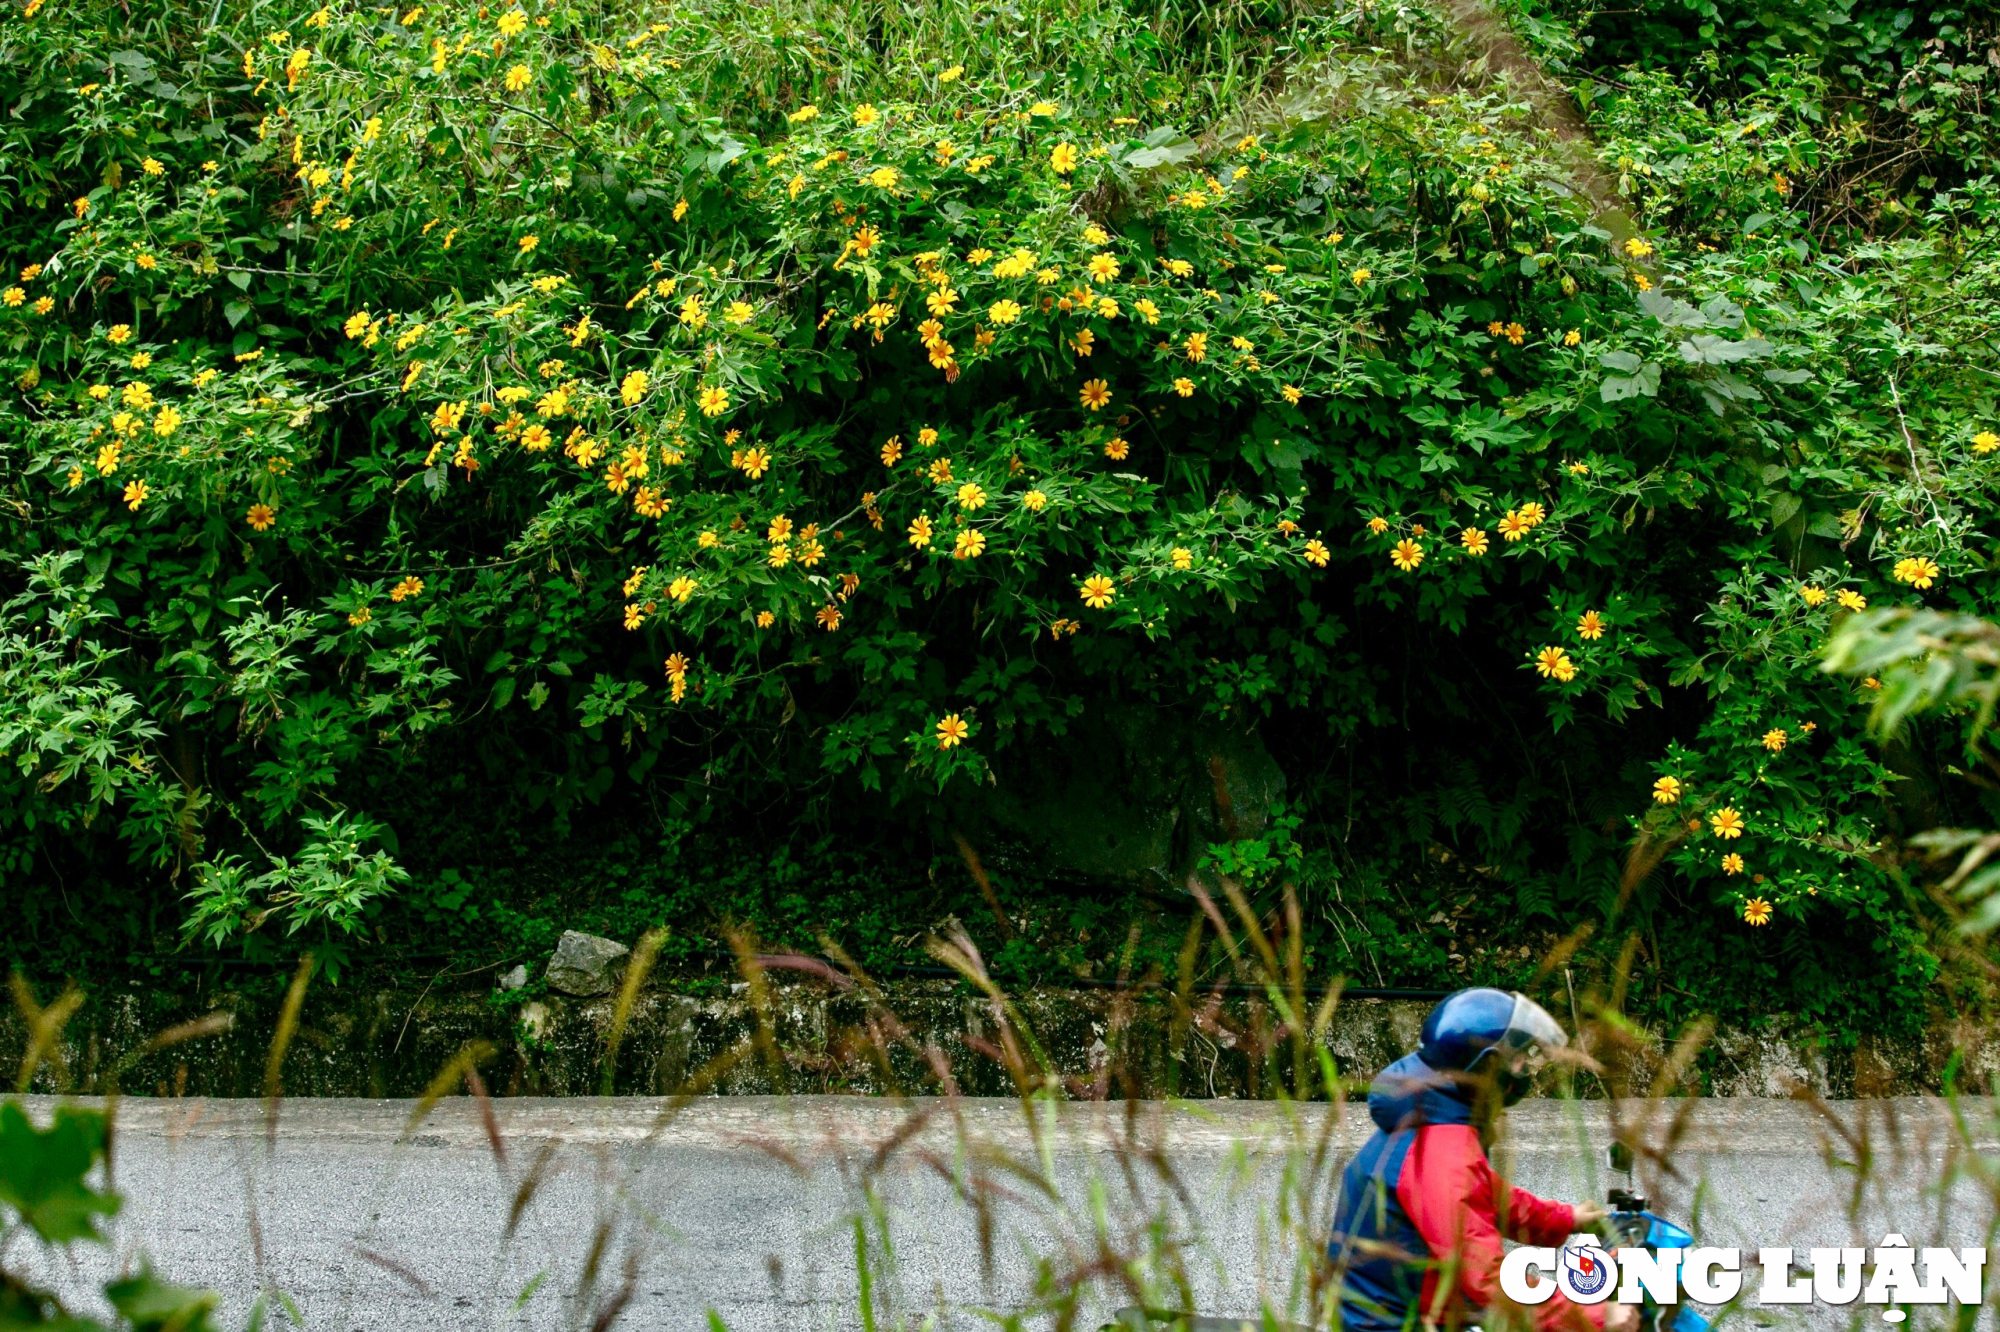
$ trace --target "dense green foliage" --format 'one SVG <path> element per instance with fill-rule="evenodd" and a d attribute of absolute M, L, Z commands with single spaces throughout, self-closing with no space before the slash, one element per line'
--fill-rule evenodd
<path fill-rule="evenodd" d="M 0 640 L 0 876 L 23 959 L 74 966 L 79 929 L 100 957 L 329 941 L 477 938 L 504 952 L 578 919 L 680 925 L 687 946 L 729 915 L 798 941 L 860 932 L 888 960 L 956 905 L 981 918 L 950 834 L 1111 706 L 1257 729 L 1287 776 L 1289 817 L 1209 864 L 1305 895 L 1316 969 L 1385 980 L 1527 979 L 1543 940 L 1591 923 L 1659 1013 L 1793 1011 L 1840 1029 L 1922 1011 L 1940 972 L 1933 927 L 1897 874 L 1898 839 L 1977 803 L 1947 769 L 1958 738 L 1937 728 L 1882 752 L 1863 733 L 1868 689 L 1816 669 L 1830 628 L 1868 600 L 1990 613 L 2000 280 L 1990 19 L 1859 4 L 1645 6 L 1639 20 L 1518 2 L 1490 16 L 1422 7 L 1205 9 L 733 6 L 265 7 L 239 20 L 199 6 L 31 5 L 0 26 L 5 290 L 0 532 L 15 562 Z M 998 886 L 1044 927 L 1021 961 L 1076 965 L 1078 919 L 1114 954 L 1130 912 L 1158 957 L 1178 948 L 1181 909 L 1017 860 Z"/>

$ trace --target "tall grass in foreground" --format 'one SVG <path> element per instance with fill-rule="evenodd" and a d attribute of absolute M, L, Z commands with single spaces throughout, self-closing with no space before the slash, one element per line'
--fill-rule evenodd
<path fill-rule="evenodd" d="M 951 1327 L 1097 1328 L 1119 1308 L 1128 1324 L 1174 1326 L 1191 1314 L 1230 1314 L 1270 1328 L 1337 1324 L 1338 1278 L 1323 1256 L 1337 1173 L 1356 1137 L 1351 1099 L 1370 1070 L 1343 1070 L 1326 1043 L 1341 991 L 1307 983 L 1298 903 L 1288 892 L 1262 911 L 1226 879 L 1215 894 L 1192 884 L 1197 907 L 1177 977 L 1123 975 L 1097 1062 L 1087 1074 L 1065 1073 L 963 931 L 931 940 L 931 953 L 961 976 L 987 1020 L 974 1057 L 997 1062 L 1013 1085 L 1012 1111 L 960 1094 L 960 1072 L 941 1048 L 903 1025 L 881 985 L 828 940 L 824 959 L 762 953 L 747 935 L 731 939 L 754 1020 L 741 1042 L 695 1071 L 660 1108 L 642 1145 L 593 1158 L 605 1204 L 577 1262 L 551 1264 L 485 1314 L 490 1326 L 526 1311 L 537 1324 L 601 1330 L 632 1322 L 649 1270 L 672 1259 L 672 1238 L 646 1201 L 647 1146 L 663 1141 L 700 1101 L 749 1063 L 781 1090 L 810 1055 L 780 1042 L 771 973 L 804 972 L 865 998 L 865 1017 L 843 1041 L 850 1058 L 870 1061 L 892 1086 L 894 1117 L 879 1134 L 818 1157 L 777 1132 L 746 1143 L 797 1173 L 838 1172 L 852 1269 L 852 1309 L 839 1322 L 873 1332 Z M 1610 1134 L 1636 1154 L 1640 1183 L 1676 1199 L 1677 1219 L 1703 1225 L 1712 1202 L 1675 1159 L 1696 1121 L 1696 1068 L 1712 1030 L 1698 1023 L 1663 1047 L 1621 1018 L 1622 976 L 1574 994 L 1580 1038 L 1547 1074 L 1546 1092 L 1567 1102 L 1579 1160 L 1594 1160 L 1605 1143 L 1583 1101 L 1608 1101 Z M 2000 1215 L 2000 1168 L 1982 1148 L 1996 1133 L 1991 1106 L 1952 1098 L 1948 1139 L 1928 1141 L 1894 1101 L 1830 1106 L 1801 1085 L 1794 1094 L 1815 1107 L 1828 1164 L 1851 1178 L 1846 1219 L 1860 1245 L 1896 1181 L 1934 1170 L 1937 1238 L 1993 1230 Z M 115 1085 L 99 1109 L 60 1109 L 40 1132 L 10 1103 L 0 1121 L 0 1201 L 8 1205 L 0 1262 L 15 1264 L 40 1248 L 101 1237 L 95 1218 L 115 1210 L 110 1160 L 118 1103 Z M 1206 1127 L 1199 1104 L 1144 1102 L 1123 1034 L 1141 997 L 1161 990 L 1172 1006 L 1175 1056 L 1195 1037 L 1247 1052 L 1268 1111 L 1219 1177 L 1194 1167 L 1175 1134 Z M 406 1143 L 449 1097 L 470 1097 L 508 1200 L 493 1270 L 502 1271 L 550 1182 L 578 1166 L 555 1141 L 511 1141 L 480 1072 L 495 1050 L 473 1043 L 445 1063 L 407 1112 Z M 0 1325 L 198 1329 L 218 1326 L 217 1296 L 168 1285 L 142 1266 L 103 1288 L 112 1323 L 56 1322 L 75 1313 L 12 1266 L 0 1269 Z M 939 1292 L 909 1260 L 915 1236 L 899 1208 L 917 1181 L 949 1191 L 996 1291 Z M 43 1007 L 18 977 L 13 989 L 30 1034 L 15 1086 L 22 1092 L 51 1060 L 60 1079 L 63 1025 L 78 1007 L 74 991 Z M 294 975 L 266 1061 L 263 1150 L 274 1151 L 284 1114 L 283 1075 L 313 971 L 308 957 Z M 658 935 L 641 940 L 609 1012 L 601 1084 L 611 1088 L 627 1028 L 658 952 Z M 270 1273 L 247 1325 L 333 1325 L 288 1293 L 286 1273 Z M 423 1275 L 364 1234 L 353 1247 L 366 1264 L 422 1291 Z M 1196 984 L 1192 959 L 1211 934 L 1233 962 L 1224 978 Z M 215 1032 L 219 1018 L 163 1032 L 127 1059 Z M 1909 1326 L 1970 1325 L 1978 1310 L 1913 1309 Z M 1211 1227 L 1218 1206 L 1255 1235 L 1247 1249 Z M 1560 946 L 1542 971 L 1570 999 Z M 1855 1324 L 1877 1320 L 1879 1305 L 1832 1311 Z M 1920 1246 L 1916 1216 L 1897 1220 Z M 1206 1307 L 1226 1282 L 1228 1307 Z M 1506 1160 L 1504 1120 L 1495 1155 Z M 728 1323 L 708 1310 L 711 1332 Z"/>

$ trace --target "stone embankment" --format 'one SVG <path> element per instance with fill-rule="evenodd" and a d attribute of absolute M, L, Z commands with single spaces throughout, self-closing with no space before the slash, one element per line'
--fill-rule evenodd
<path fill-rule="evenodd" d="M 1078 1096 L 1268 1097 L 1278 1090 L 1274 1077 L 1317 1076 L 1310 1041 L 1292 1041 L 1267 1000 L 1241 994 L 1207 998 L 1191 1010 L 1170 996 L 1035 988 L 1010 997 L 1004 1020 L 991 1000 L 952 980 L 898 981 L 873 994 L 823 980 L 770 978 L 760 1005 L 744 982 L 655 983 L 640 990 L 621 1029 L 616 1022 L 618 995 L 564 996 L 515 974 L 516 987 L 473 992 L 376 990 L 314 984 L 280 1066 L 283 1091 L 292 1096 L 406 1096 L 420 1094 L 451 1061 L 472 1050 L 485 1085 L 501 1095 L 586 1095 L 609 1090 L 648 1095 L 852 1092 L 1008 1094 L 1022 1073 L 1049 1068 Z M 1804 1091 L 1839 1097 L 1939 1092 L 1956 1051 L 1958 1086 L 1984 1090 L 2000 1072 L 2000 1039 L 1941 1018 L 1915 1039 L 1869 1039 L 1846 1049 L 1779 1025 L 1767 1030 L 1615 1035 L 1607 1029 L 1587 1030 L 1583 1042 L 1600 1070 L 1580 1075 L 1584 1095 L 1685 1091 L 1721 1095 L 1786 1096 Z M 35 1078 L 35 1089 L 167 1095 L 262 1095 L 283 997 L 217 992 L 190 999 L 134 990 L 88 993 Z M 1425 1000 L 1344 999 L 1333 1011 L 1322 1041 L 1341 1077 L 1356 1085 L 1414 1046 Z M 212 1013 L 228 1015 L 227 1029 L 150 1051 L 159 1033 Z M 18 1069 L 29 1032 L 19 1014 L 0 1014 L 0 1062 Z M 606 1057 L 616 1027 L 616 1059 Z"/>

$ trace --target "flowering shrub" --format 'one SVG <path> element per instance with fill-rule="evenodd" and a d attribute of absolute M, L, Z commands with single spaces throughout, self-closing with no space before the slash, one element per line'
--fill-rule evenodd
<path fill-rule="evenodd" d="M 264 9 L 254 30 L 178 10 L 142 34 L 115 7 L 73 4 L 7 19 L 7 157 L 19 179 L 4 221 L 7 543 L 23 560 L 0 651 L 10 885 L 47 838 L 111 838 L 190 895 L 187 929 L 218 941 L 264 923 L 351 931 L 404 874 L 385 851 L 417 833 L 399 790 L 440 818 L 466 769 L 527 817 L 663 792 L 678 816 L 770 798 L 926 807 L 995 780 L 1008 750 L 1052 741 L 1109 696 L 1266 721 L 1310 811 L 1365 799 L 1383 829 L 1324 866 L 1457 845 L 1535 916 L 1616 900 L 1621 845 L 1641 834 L 1711 930 L 1850 921 L 1912 985 L 1934 966 L 1879 854 L 1898 775 L 1862 739 L 1856 693 L 1814 669 L 1829 628 L 1870 601 L 1982 606 L 2000 426 L 1977 354 L 1996 327 L 1990 186 L 1933 190 L 1925 230 L 1836 253 L 1800 204 L 1835 135 L 1779 96 L 1700 106 L 1646 74 L 1597 113 L 1598 202 L 1540 103 L 1503 85 L 1426 84 L 1368 45 L 1386 22 L 1441 41 L 1420 10 L 1302 26 L 1283 111 L 1177 122 L 1135 66 L 1040 74 L 988 43 L 981 66 L 920 55 L 845 88 L 780 54 L 787 82 L 753 87 L 711 12 L 594 16 L 542 6 Z M 1092 11 L 1112 63 L 1147 59 L 1135 20 Z M 1330 743 L 1369 751 L 1340 778 L 1315 751 Z"/>

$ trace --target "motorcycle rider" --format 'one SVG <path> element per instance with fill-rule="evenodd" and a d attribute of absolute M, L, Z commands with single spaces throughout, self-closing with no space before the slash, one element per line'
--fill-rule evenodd
<path fill-rule="evenodd" d="M 1485 1153 L 1495 1116 L 1526 1093 L 1547 1049 L 1567 1044 L 1562 1027 L 1541 1007 L 1524 996 L 1487 987 L 1459 991 L 1437 1004 L 1423 1024 L 1420 1048 L 1377 1075 L 1367 1102 L 1377 1130 L 1344 1171 L 1328 1253 L 1339 1281 L 1342 1332 L 1409 1332 L 1418 1327 L 1458 1327 L 1498 1298 L 1503 1238 L 1538 1246 L 1561 1246 L 1572 1233 L 1602 1221 L 1608 1211 L 1594 1201 L 1572 1204 L 1546 1201 L 1511 1186 L 1494 1171 Z M 1581 1307 L 1557 1292 L 1530 1312 L 1539 1332 L 1635 1332 L 1638 1316 L 1635 1307 L 1611 1302 Z"/>

